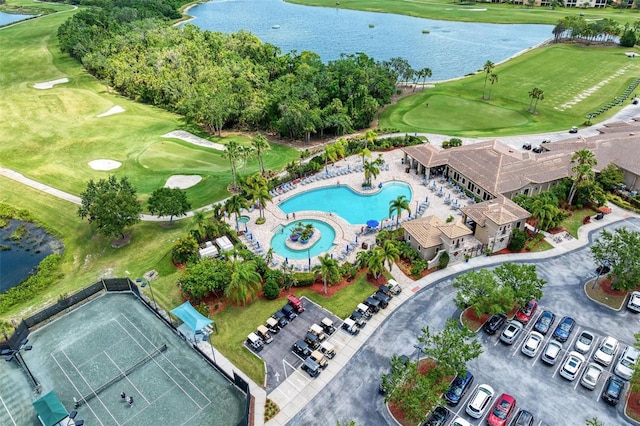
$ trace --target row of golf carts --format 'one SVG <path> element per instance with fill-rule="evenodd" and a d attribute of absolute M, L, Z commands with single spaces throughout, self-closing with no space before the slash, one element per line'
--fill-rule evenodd
<path fill-rule="evenodd" d="M 320 325 L 314 323 L 309 327 L 304 338 L 297 341 L 292 347 L 292 352 L 298 356 L 303 360 L 302 369 L 308 373 L 311 377 L 319 376 L 321 369 L 325 369 L 328 365 L 328 359 L 332 359 L 335 355 L 335 347 L 327 341 L 328 336 L 332 335 L 336 330 L 332 320 L 326 317 L 322 320 Z"/>
<path fill-rule="evenodd" d="M 266 344 L 273 342 L 273 336 L 277 333 L 292 320 L 305 310 L 302 301 L 294 295 L 289 295 L 287 302 L 280 310 L 275 312 L 272 316 L 267 319 L 264 325 L 259 325 L 256 331 L 251 333 L 247 337 L 246 345 L 256 352 L 260 352 Z"/>
<path fill-rule="evenodd" d="M 359 303 L 354 311 L 349 318 L 345 319 L 342 326 L 343 329 L 350 334 L 355 335 L 359 333 L 360 329 L 366 325 L 366 321 L 374 314 L 387 307 L 392 297 L 398 295 L 402 290 L 397 281 L 390 279 L 387 284 L 379 287 L 377 291 L 367 298 L 361 303 Z"/>

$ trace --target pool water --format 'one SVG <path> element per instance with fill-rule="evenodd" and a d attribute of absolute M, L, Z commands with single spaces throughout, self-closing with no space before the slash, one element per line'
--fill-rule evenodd
<path fill-rule="evenodd" d="M 315 257 L 323 253 L 330 251 L 334 246 L 334 242 L 336 234 L 332 226 L 322 221 L 310 219 L 308 220 L 294 221 L 284 225 L 282 229 L 277 229 L 271 240 L 271 246 L 276 253 L 289 259 L 306 259 L 309 257 Z M 301 250 L 290 249 L 286 244 L 286 240 L 291 235 L 290 229 L 299 222 L 306 224 L 311 224 L 320 232 L 320 239 L 314 244 L 309 243 L 303 246 L 301 244 Z"/>
<path fill-rule="evenodd" d="M 399 182 L 389 182 L 384 184 L 380 191 L 369 195 L 357 193 L 347 186 L 343 185 L 330 186 L 304 192 L 289 199 L 279 204 L 280 209 L 287 214 L 300 211 L 319 211 L 334 214 L 341 217 L 352 225 L 358 225 L 363 224 L 372 219 L 380 221 L 389 217 L 389 206 L 391 201 L 403 195 L 411 202 L 412 196 L 411 188 L 408 184 Z"/>
<path fill-rule="evenodd" d="M 241 223 L 248 223 L 250 219 L 250 217 L 248 216 L 241 216 L 238 218 L 238 222 Z"/>

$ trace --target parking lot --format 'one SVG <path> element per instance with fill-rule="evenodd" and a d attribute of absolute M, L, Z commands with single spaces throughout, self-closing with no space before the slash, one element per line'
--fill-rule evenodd
<path fill-rule="evenodd" d="M 496 398 L 503 393 L 511 394 L 517 401 L 517 406 L 533 413 L 536 426 L 543 421 L 549 425 L 585 425 L 585 420 L 596 417 L 607 426 L 633 424 L 623 416 L 624 396 L 617 406 L 613 407 L 601 400 L 600 395 L 606 379 L 611 373 L 619 355 L 626 345 L 632 344 L 639 325 L 640 316 L 623 309 L 617 312 L 590 301 L 584 293 L 583 285 L 593 274 L 596 266 L 587 247 L 553 258 L 528 262 L 535 264 L 539 275 L 547 281 L 538 311 L 526 329 L 510 347 L 499 342 L 499 332 L 492 336 L 480 331 L 476 337 L 483 347 L 482 355 L 467 365 L 476 378 L 472 386 L 459 406 L 450 408 L 474 425 L 485 424 L 485 419 L 473 420 L 464 413 L 465 405 L 474 388 L 484 382 L 495 389 Z M 352 420 L 361 424 L 394 424 L 381 396 L 376 393 L 381 374 L 388 371 L 390 358 L 393 354 L 410 356 L 414 361 L 420 354 L 414 346 L 421 328 L 428 324 L 431 329 L 442 329 L 447 318 L 458 318 L 460 313 L 452 303 L 456 291 L 452 286 L 452 279 L 448 278 L 433 283 L 408 300 L 391 316 L 387 318 L 338 375 L 290 421 L 291 425 L 312 424 L 315 418 L 323 418 L 327 424 Z M 593 352 L 605 336 L 611 335 L 621 343 L 616 357 L 600 379 L 593 392 L 580 385 L 579 376 L 573 383 L 559 376 L 559 372 L 568 350 L 572 349 L 577 336 L 584 329 L 592 331 L 596 338 L 591 350 L 585 355 L 588 362 L 592 360 Z M 562 358 L 553 366 L 549 366 L 540 360 L 540 353 L 531 359 L 521 353 L 521 346 L 538 316 L 546 308 L 556 314 L 555 326 L 562 316 L 568 315 L 576 320 L 576 325 L 568 341 L 563 344 Z M 640 220 L 630 219 L 607 227 L 610 232 L 619 225 L 640 231 Z M 350 390 L 348 399 L 338 398 L 346 389 Z M 551 337 L 552 330 L 545 336 L 543 347 Z M 452 414 L 448 424 L 455 418 Z"/>
<path fill-rule="evenodd" d="M 273 342 L 265 344 L 263 349 L 256 354 L 264 360 L 267 373 L 267 380 L 266 389 L 268 394 L 302 365 L 303 359 L 292 352 L 292 346 L 298 339 L 304 339 L 306 332 L 313 323 L 320 324 L 321 320 L 326 317 L 333 321 L 335 326 L 338 330 L 342 323 L 341 319 L 324 309 L 307 298 L 301 297 L 305 310 L 273 336 Z M 339 339 L 332 337 L 338 334 L 343 334 L 336 331 L 333 335 L 326 338 L 336 346 L 336 352 L 342 345 Z M 268 318 L 263 318 L 263 323 Z"/>

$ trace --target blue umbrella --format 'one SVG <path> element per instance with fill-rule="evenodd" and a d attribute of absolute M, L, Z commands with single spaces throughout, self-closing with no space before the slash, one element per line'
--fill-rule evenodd
<path fill-rule="evenodd" d="M 358 240 L 358 236 L 356 233 L 355 241 L 357 244 Z"/>
<path fill-rule="evenodd" d="M 288 264 L 288 257 L 285 258 L 285 263 Z"/>
<path fill-rule="evenodd" d="M 379 224 L 380 223 L 376 220 L 368 220 L 366 223 L 367 226 L 371 228 L 374 228 L 378 226 Z"/>
<path fill-rule="evenodd" d="M 349 245 L 346 246 L 346 250 L 348 253 L 349 249 Z"/>

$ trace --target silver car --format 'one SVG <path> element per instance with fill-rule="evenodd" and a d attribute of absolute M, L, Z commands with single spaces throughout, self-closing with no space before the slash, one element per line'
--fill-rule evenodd
<path fill-rule="evenodd" d="M 592 390 L 596 387 L 599 380 L 604 371 L 603 367 L 596 363 L 590 363 L 586 368 L 583 374 L 580 382 L 582 386 L 588 389 Z"/>
<path fill-rule="evenodd" d="M 500 340 L 505 343 L 509 345 L 513 344 L 518 337 L 522 331 L 524 327 L 520 322 L 516 320 L 511 320 L 507 325 L 500 336 Z"/>
<path fill-rule="evenodd" d="M 617 339 L 616 339 L 608 335 L 600 346 L 595 352 L 593 357 L 595 361 L 605 366 L 609 366 L 614 358 L 619 346 Z"/>
<path fill-rule="evenodd" d="M 543 335 L 535 331 L 532 331 L 529 336 L 523 345 L 521 351 L 524 354 L 530 357 L 534 357 L 537 353 L 542 344 L 544 337 Z"/>
<path fill-rule="evenodd" d="M 591 333 L 587 331 L 582 331 L 578 337 L 575 343 L 575 350 L 583 354 L 589 351 L 592 345 L 595 340 L 595 336 Z"/>
<path fill-rule="evenodd" d="M 640 291 L 635 291 L 630 294 L 629 300 L 627 304 L 627 308 L 635 312 L 640 312 Z"/>
<path fill-rule="evenodd" d="M 621 355 L 618 361 L 614 370 L 615 374 L 625 380 L 630 380 L 634 374 L 634 370 L 638 360 L 640 353 L 636 348 L 632 346 L 628 346 Z"/>
<path fill-rule="evenodd" d="M 555 340 L 550 340 L 547 344 L 541 358 L 544 362 L 551 365 L 555 364 L 563 348 L 562 344 Z"/>

